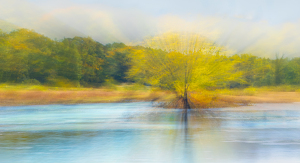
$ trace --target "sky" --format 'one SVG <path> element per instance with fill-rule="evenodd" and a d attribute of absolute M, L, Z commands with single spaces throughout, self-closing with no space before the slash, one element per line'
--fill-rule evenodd
<path fill-rule="evenodd" d="M 232 54 L 251 53 L 255 55 L 266 57 L 273 57 L 277 54 L 289 57 L 300 57 L 300 1 L 294 0 L 187 0 L 90 0 L 0 0 L 0 19 L 4 20 L 24 28 L 32 29 L 53 39 L 61 39 L 65 37 L 69 37 L 80 36 L 85 37 L 89 36 L 103 44 L 115 42 L 123 42 L 127 44 L 134 44 L 140 41 L 144 38 L 166 32 L 174 31 L 198 33 L 231 50 Z"/>

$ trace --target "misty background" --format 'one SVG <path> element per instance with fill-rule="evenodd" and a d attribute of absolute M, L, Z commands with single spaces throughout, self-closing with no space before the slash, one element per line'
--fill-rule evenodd
<path fill-rule="evenodd" d="M 6 32 L 19 28 L 25 28 L 32 29 L 37 32 L 54 39 L 60 39 L 77 36 L 85 37 L 89 36 L 103 44 L 115 42 L 123 42 L 128 45 L 135 44 L 146 37 L 170 31 L 191 32 L 199 33 L 221 45 L 225 46 L 230 49 L 230 54 L 250 53 L 257 56 L 274 58 L 276 54 L 283 55 L 286 57 L 300 57 L 300 22 L 299 20 L 300 12 L 298 8 L 300 2 L 295 0 L 284 1 L 274 0 L 256 0 L 248 1 L 226 0 L 222 1 L 216 0 L 212 0 L 208 1 L 204 0 L 197 1 L 189 0 L 185 1 L 171 0 L 160 1 L 156 0 L 147 0 L 143 1 L 133 0 L 124 1 L 120 0 L 108 1 L 110 0 L 102 0 L 98 1 L 94 0 L 66 0 L 62 1 L 56 0 L 0 0 L 0 27 Z"/>

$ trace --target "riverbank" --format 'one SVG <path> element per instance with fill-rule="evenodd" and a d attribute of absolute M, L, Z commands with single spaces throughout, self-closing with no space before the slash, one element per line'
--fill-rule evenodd
<path fill-rule="evenodd" d="M 36 105 L 57 104 L 67 104 L 90 103 L 110 103 L 123 102 L 146 101 L 175 101 L 176 104 L 176 97 L 174 93 L 167 91 L 155 90 L 147 87 L 125 86 L 119 86 L 112 88 L 63 88 L 40 86 L 25 86 L 19 85 L 15 86 L 7 85 L 2 85 L 0 88 L 0 106 Z M 191 92 L 191 100 L 198 108 L 213 108 L 246 105 L 250 105 L 256 103 L 281 103 L 300 102 L 300 92 L 295 90 L 269 89 L 263 88 L 249 88 L 245 89 L 227 90 L 203 91 Z M 169 106 L 173 107 L 174 105 Z"/>
<path fill-rule="evenodd" d="M 35 105 L 58 104 L 68 104 L 89 103 L 111 103 L 122 102 L 143 101 L 147 101 L 164 100 L 168 100 L 168 98 L 173 98 L 174 95 L 168 92 L 158 91 L 121 91 L 105 89 L 93 89 L 89 90 L 49 90 L 45 91 L 37 90 L 11 90 L 7 91 L 3 90 L 0 91 L 0 106 L 7 106 L 30 105 Z"/>
<path fill-rule="evenodd" d="M 216 108 L 232 106 L 251 105 L 257 103 L 285 103 L 300 102 L 300 93 L 299 89 L 285 88 L 287 86 L 283 86 L 281 87 L 268 87 L 256 88 L 236 89 L 228 90 L 228 89 L 213 91 L 206 91 L 208 92 L 202 94 L 202 97 L 196 93 L 196 99 L 201 99 L 195 102 L 199 104 L 200 104 L 200 108 L 202 106 L 206 108 Z"/>

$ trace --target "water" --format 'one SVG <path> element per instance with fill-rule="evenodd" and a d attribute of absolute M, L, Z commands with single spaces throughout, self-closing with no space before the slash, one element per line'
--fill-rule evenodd
<path fill-rule="evenodd" d="M 0 107 L 0 163 L 7 163 L 15 162 L 20 163 L 75 162 L 73 163 L 116 162 L 124 163 L 129 162 L 182 163 L 186 162 L 191 163 L 206 162 L 213 163 L 217 162 L 226 163 L 280 162 L 300 162 L 300 103 L 282 104 L 262 104 L 251 106 L 235 108 L 205 109 L 200 111 L 192 110 L 187 113 L 188 121 L 183 121 L 184 114 L 183 110 L 173 109 L 153 108 L 150 103 L 137 103 L 92 104 L 70 105 L 54 105 L 10 107 Z"/>

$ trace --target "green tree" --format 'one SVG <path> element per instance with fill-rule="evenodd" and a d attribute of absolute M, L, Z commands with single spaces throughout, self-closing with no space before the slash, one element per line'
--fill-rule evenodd
<path fill-rule="evenodd" d="M 100 83 L 104 81 L 105 80 L 104 69 L 104 64 L 106 57 L 105 59 L 104 46 L 100 43 L 95 41 L 90 37 L 85 38 L 79 37 L 74 37 L 74 38 L 70 40 L 75 44 L 81 57 L 82 65 L 81 69 L 82 73 L 81 81 L 87 83 L 91 84 L 92 83 Z"/>
<path fill-rule="evenodd" d="M 24 41 L 25 39 L 24 34 L 28 33 L 28 30 L 19 30 L 12 32 L 9 34 L 1 34 L 1 42 L 0 48 L 2 49 L 0 53 L 1 63 L 1 81 L 4 82 L 21 82 L 26 79 L 28 78 L 28 55 L 30 50 Z"/>
<path fill-rule="evenodd" d="M 245 54 L 237 55 L 237 54 L 229 58 L 237 63 L 234 66 L 236 70 L 241 72 L 242 74 L 241 78 L 243 79 L 238 82 L 231 83 L 231 87 L 241 87 L 256 86 L 271 85 L 272 81 L 273 81 L 272 77 L 273 75 L 272 64 L 270 59 L 260 58 L 256 56 L 249 54 Z"/>
<path fill-rule="evenodd" d="M 290 59 L 285 59 L 285 63 L 286 61 L 284 68 L 282 69 L 284 76 L 284 84 L 290 84 L 295 85 L 300 84 L 300 58 L 294 58 Z"/>
<path fill-rule="evenodd" d="M 129 69 L 130 65 L 130 59 L 129 55 L 134 51 L 134 47 L 129 47 L 122 43 L 115 43 L 111 44 L 107 44 L 105 47 L 106 51 L 106 56 L 105 65 L 106 69 L 105 73 L 107 77 L 108 78 L 112 78 L 117 81 L 120 82 L 127 82 L 127 76 L 126 74 Z"/>
<path fill-rule="evenodd" d="M 283 76 L 284 60 L 283 55 L 280 59 L 278 55 L 276 55 L 276 59 L 274 61 L 274 71 L 275 69 L 274 74 L 275 78 L 274 79 L 276 85 L 278 85 L 282 84 L 283 80 L 282 80 L 284 76 Z"/>
<path fill-rule="evenodd" d="M 60 47 L 60 49 L 58 53 L 58 70 L 57 74 L 62 77 L 64 77 L 73 81 L 79 81 L 81 77 L 81 67 L 82 63 L 81 61 L 81 57 L 77 50 L 75 45 L 70 41 L 68 39 L 64 39 L 61 44 Z"/>

